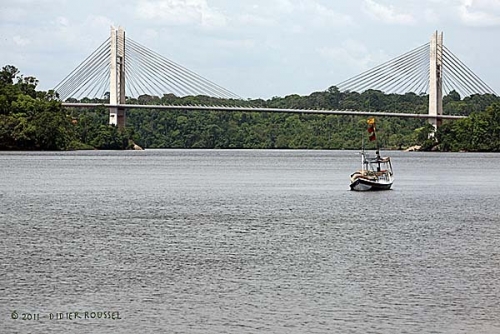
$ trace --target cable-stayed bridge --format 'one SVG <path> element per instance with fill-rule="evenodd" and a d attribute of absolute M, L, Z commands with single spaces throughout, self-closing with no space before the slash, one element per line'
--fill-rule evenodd
<path fill-rule="evenodd" d="M 87 98 L 109 98 L 109 103 L 104 105 L 110 109 L 110 123 L 121 127 L 125 125 L 125 109 L 130 108 L 177 110 L 201 110 L 302 113 L 345 115 L 359 115 L 397 117 L 426 118 L 437 128 L 444 119 L 457 119 L 465 116 L 443 115 L 442 101 L 443 93 L 448 93 L 454 90 L 464 97 L 474 94 L 497 94 L 449 50 L 443 45 L 443 34 L 434 33 L 430 42 L 387 62 L 337 85 L 340 91 L 362 92 L 371 89 L 389 93 L 402 94 L 412 92 L 419 94 L 429 94 L 429 114 L 415 114 L 392 112 L 377 112 L 358 110 L 333 110 L 257 108 L 238 106 L 174 105 L 146 105 L 126 104 L 126 97 L 137 97 L 141 95 L 163 96 L 165 94 L 173 94 L 177 96 L 191 96 L 202 95 L 235 101 L 242 100 L 238 95 L 193 72 L 126 37 L 123 29 L 111 27 L 111 36 L 59 84 L 55 88 L 65 107 L 94 107 L 103 105 L 94 103 L 77 103 L 78 99 Z"/>
<path fill-rule="evenodd" d="M 430 85 L 430 65 L 429 56 L 431 52 L 431 42 L 426 44 L 345 81 L 337 85 L 341 91 L 364 91 L 370 89 L 382 91 L 386 93 L 404 94 L 408 92 L 413 92 L 417 94 L 424 93 L 429 93 Z M 455 90 L 462 97 L 477 94 L 495 94 L 495 92 L 475 74 L 449 50 L 446 46 L 442 45 L 434 53 L 440 52 L 435 56 L 440 58 L 439 63 L 442 73 L 442 90 L 444 96 Z"/>

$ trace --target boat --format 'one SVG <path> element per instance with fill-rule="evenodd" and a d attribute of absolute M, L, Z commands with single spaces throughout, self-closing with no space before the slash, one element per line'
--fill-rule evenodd
<path fill-rule="evenodd" d="M 356 191 L 390 190 L 394 181 L 394 175 L 390 157 L 381 157 L 377 147 L 375 158 L 368 155 L 364 149 L 364 139 L 363 141 L 361 156 L 361 169 L 355 172 L 350 175 L 350 189 Z M 369 136 L 370 141 L 376 140 L 375 127 L 375 121 L 373 118 L 368 120 L 370 137 Z"/>
<path fill-rule="evenodd" d="M 378 149 L 375 157 L 371 157 L 363 150 L 361 153 L 362 161 L 362 165 L 361 169 L 351 174 L 350 177 L 351 182 L 350 189 L 356 191 L 383 190 L 390 190 L 394 180 L 392 165 L 390 157 L 380 157 Z"/>

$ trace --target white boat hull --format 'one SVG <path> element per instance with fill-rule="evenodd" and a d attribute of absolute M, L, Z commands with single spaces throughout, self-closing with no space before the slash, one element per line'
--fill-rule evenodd
<path fill-rule="evenodd" d="M 371 191 L 386 190 L 390 190 L 393 182 L 391 181 L 374 181 L 361 178 L 357 178 L 351 182 L 350 186 L 351 190 L 356 191 Z"/>

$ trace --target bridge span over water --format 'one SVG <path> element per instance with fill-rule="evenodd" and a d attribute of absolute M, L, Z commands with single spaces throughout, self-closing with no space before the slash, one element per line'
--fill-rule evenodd
<path fill-rule="evenodd" d="M 437 118 L 441 120 L 448 119 L 452 120 L 466 118 L 466 116 L 448 115 L 440 115 L 418 114 L 395 112 L 378 112 L 368 111 L 346 110 L 309 109 L 296 109 L 274 108 L 241 107 L 235 106 L 216 106 L 194 105 L 145 105 L 125 104 L 117 105 L 93 103 L 62 103 L 63 107 L 86 108 L 93 108 L 100 107 L 126 109 L 145 109 L 168 110 L 208 111 L 248 112 L 290 113 L 311 114 L 341 115 L 346 116 L 367 116 L 390 117 L 408 118 L 431 119 Z"/>
<path fill-rule="evenodd" d="M 341 92 L 361 92 L 371 89 L 389 93 L 402 94 L 412 92 L 419 94 L 426 93 L 429 97 L 428 114 L 417 114 L 402 112 L 378 112 L 358 110 L 336 110 L 257 108 L 240 106 L 176 105 L 144 105 L 126 104 L 126 97 L 143 95 L 162 96 L 166 94 L 173 94 L 177 96 L 201 95 L 238 101 L 241 97 L 145 47 L 129 38 L 125 38 L 125 31 L 121 28 L 111 27 L 111 36 L 55 88 L 65 107 L 92 108 L 102 106 L 109 108 L 109 123 L 121 127 L 125 126 L 126 109 L 190 110 L 207 111 L 291 113 L 369 116 L 413 118 L 427 119 L 436 128 L 446 119 L 459 119 L 465 116 L 444 115 L 442 102 L 444 93 L 455 91 L 462 96 L 469 96 L 475 94 L 497 94 L 453 54 L 443 43 L 443 34 L 436 31 L 432 36 L 430 42 L 337 85 Z M 71 103 L 79 98 L 101 98 L 109 93 L 109 104 L 87 103 Z"/>

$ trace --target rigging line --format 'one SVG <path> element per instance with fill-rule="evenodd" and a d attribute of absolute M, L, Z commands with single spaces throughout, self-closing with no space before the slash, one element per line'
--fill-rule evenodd
<path fill-rule="evenodd" d="M 140 57 L 145 61 L 138 61 L 137 68 L 140 72 L 142 77 L 144 77 L 150 87 L 151 92 L 154 92 L 154 94 L 158 94 L 160 98 L 166 93 L 165 90 L 169 92 L 175 91 L 177 94 L 178 90 L 175 86 L 174 88 L 162 75 L 157 75 L 157 71 L 152 67 L 152 63 L 148 59 Z M 151 75 L 148 73 L 155 73 L 155 79 L 161 82 L 156 82 L 151 79 Z"/>
<path fill-rule="evenodd" d="M 455 84 L 459 83 L 463 87 L 467 87 L 467 92 L 473 92 L 475 91 L 479 88 L 471 82 L 467 77 L 469 77 L 462 71 L 464 70 L 460 68 L 460 66 L 456 64 L 452 58 L 445 58 L 444 61 L 444 66 L 446 66 L 447 70 L 446 75 L 450 75 L 454 80 L 453 80 Z"/>
<path fill-rule="evenodd" d="M 131 65 L 131 62 L 128 62 L 129 65 L 125 67 L 125 75 L 127 79 L 125 80 L 125 84 L 128 88 L 128 90 L 130 94 L 130 96 L 137 97 L 140 95 L 136 88 L 131 84 L 133 76 L 134 76 L 134 72 Z M 135 89 L 135 94 L 134 92 Z"/>
<path fill-rule="evenodd" d="M 450 56 L 451 54 L 452 59 L 456 59 L 457 62 L 461 64 L 463 68 L 465 68 L 467 73 L 471 73 L 469 74 L 474 78 L 478 85 L 480 85 L 486 91 L 492 94 L 496 95 L 496 94 L 492 88 L 487 84 L 477 75 L 465 64 L 448 49 L 445 50 L 449 52 Z"/>
<path fill-rule="evenodd" d="M 143 95 L 146 95 L 148 90 L 145 86 L 143 75 L 141 71 L 137 70 L 136 74 L 134 76 L 134 80 L 132 80 L 132 86 L 133 84 L 136 88 L 136 91 L 142 91 L 142 93 L 138 95 L 138 98 Z"/>
<path fill-rule="evenodd" d="M 443 81 L 443 85 L 445 85 L 447 91 L 447 95 L 448 95 L 453 91 L 457 92 L 461 97 L 464 96 L 462 89 L 458 88 L 455 88 L 454 82 L 453 82 L 452 78 L 448 77 L 445 77 Z"/>
<path fill-rule="evenodd" d="M 461 96 L 461 97 L 465 97 L 470 96 L 476 94 L 472 91 L 470 91 L 470 89 L 464 86 L 461 82 L 457 82 L 456 78 L 452 77 L 450 77 L 449 80 L 451 86 L 455 88 L 452 88 L 457 91 Z"/>
<path fill-rule="evenodd" d="M 154 73 L 158 71 L 163 71 L 156 63 L 149 60 L 146 55 L 144 55 L 138 51 L 134 49 L 132 50 L 137 53 L 137 66 L 145 66 L 150 72 Z M 168 76 L 160 75 L 162 76 L 158 76 L 163 83 L 172 88 L 172 90 L 176 92 L 174 93 L 179 93 L 179 89 L 174 85 L 176 84 L 169 79 L 168 80 Z M 145 59 L 142 62 L 141 59 Z M 180 90 L 183 91 L 184 89 Z"/>
<path fill-rule="evenodd" d="M 430 70 L 430 66 L 429 62 L 427 58 L 423 59 L 422 60 L 420 66 L 420 75 L 417 79 L 417 80 L 413 86 L 411 86 L 410 91 L 418 92 L 420 94 L 422 91 L 422 83 L 423 83 L 425 87 L 425 82 L 427 82 L 428 83 L 430 75 L 429 74 Z"/>
<path fill-rule="evenodd" d="M 128 80 L 125 82 L 131 86 L 131 92 L 135 91 L 135 93 L 133 93 L 136 98 L 143 94 L 140 90 L 142 88 L 138 88 L 136 84 L 136 80 L 135 75 L 136 70 L 129 67 L 129 69 L 126 68 L 126 72 L 127 70 L 131 73 L 135 73 L 130 75 L 129 76 L 130 80 Z"/>
<path fill-rule="evenodd" d="M 453 87 L 457 87 L 457 90 L 461 92 L 463 96 L 469 96 L 474 93 L 475 89 L 470 86 L 463 80 L 459 78 L 455 72 L 455 69 L 450 69 L 450 71 L 448 71 L 449 75 L 447 75 L 447 79 L 448 77 L 453 85 Z"/>
<path fill-rule="evenodd" d="M 148 89 L 146 93 L 148 93 L 153 96 L 161 97 L 162 96 L 164 92 L 162 90 L 163 86 L 159 85 L 152 81 L 150 73 L 147 69 L 141 68 L 140 72 L 145 84 L 147 88 Z"/>
<path fill-rule="evenodd" d="M 151 88 L 147 78 L 149 74 L 140 66 L 134 66 L 134 74 L 132 82 L 134 85 L 134 87 L 136 83 L 138 87 L 137 91 L 142 90 L 142 94 L 139 94 L 138 97 L 142 95 L 150 95 L 147 93 L 151 93 L 148 87 Z"/>
<path fill-rule="evenodd" d="M 141 91 L 142 89 L 142 94 L 139 94 L 139 96 L 143 95 L 154 95 L 154 93 L 152 94 L 151 93 L 147 78 L 148 74 L 145 74 L 144 70 L 139 66 L 135 66 L 135 57 L 132 53 L 128 55 L 129 63 L 130 67 L 133 68 L 133 74 L 134 75 L 130 76 L 130 80 L 134 86 L 138 86 Z"/>
<path fill-rule="evenodd" d="M 450 95 L 449 94 L 452 90 L 450 89 L 452 86 L 451 87 L 449 81 L 450 79 L 446 77 L 447 78 L 443 78 L 443 86 L 446 92 L 447 92 L 446 95 Z"/>
<path fill-rule="evenodd" d="M 191 78 L 192 85 L 196 85 L 200 91 L 204 95 L 221 98 L 230 99 L 241 99 L 239 96 L 217 85 L 215 85 L 210 81 L 207 80 L 202 77 L 198 76 L 198 77 L 194 75 L 188 71 L 184 71 L 183 74 L 187 79 Z M 182 67 L 178 67 L 178 70 L 183 71 Z"/>
<path fill-rule="evenodd" d="M 203 82 L 210 85 L 214 88 L 218 89 L 219 91 L 224 93 L 235 98 L 242 99 L 238 95 L 233 93 L 226 89 L 212 82 L 211 81 L 200 76 L 194 72 L 187 69 L 178 64 L 167 59 L 163 57 L 157 53 L 143 46 L 136 42 L 132 41 L 136 44 L 140 45 L 142 49 L 146 50 L 149 55 L 155 58 L 160 59 L 164 62 L 169 64 L 175 68 L 179 69 L 185 72 L 187 75 L 192 77 L 199 81 L 201 80 Z"/>
<path fill-rule="evenodd" d="M 412 61 L 404 64 L 402 67 L 398 68 L 396 72 L 392 75 L 384 79 L 381 83 L 379 81 L 379 87 L 382 87 L 389 92 L 392 91 L 399 91 L 400 89 L 395 87 L 400 83 L 408 80 L 409 76 L 415 71 L 419 71 L 419 67 L 417 65 L 422 61 L 418 58 L 412 59 Z"/>
<path fill-rule="evenodd" d="M 83 68 L 73 77 L 67 83 L 62 90 L 67 96 L 74 92 L 75 88 L 83 82 L 86 76 L 92 73 L 95 69 L 104 59 L 105 51 L 101 51 L 101 54 L 97 55 L 93 58 L 87 62 Z"/>
<path fill-rule="evenodd" d="M 127 52 L 128 48 L 127 48 L 126 52 L 126 56 L 128 66 L 125 67 L 126 79 L 126 84 L 129 89 L 131 96 L 139 97 L 141 94 L 135 85 L 135 77 L 136 69 L 134 63 L 135 65 L 135 60 L 133 56 L 131 56 L 131 52 Z"/>
<path fill-rule="evenodd" d="M 93 78 L 96 72 L 104 71 L 107 69 L 105 68 L 106 64 L 101 61 L 105 59 L 104 58 L 100 58 L 102 59 L 96 60 L 96 64 L 91 68 L 85 72 L 80 73 L 80 74 L 71 84 L 71 85 L 66 88 L 65 94 L 68 95 L 76 94 L 80 89 L 77 88 L 85 88 L 86 83 L 85 82 L 86 78 Z"/>
<path fill-rule="evenodd" d="M 476 85 L 482 86 L 482 89 L 494 93 L 494 91 L 482 80 L 466 65 L 457 57 L 447 48 L 445 48 L 446 53 L 450 55 L 452 60 L 454 60 L 458 63 L 460 67 L 466 70 L 464 71 L 470 75 L 468 76 L 473 78 L 473 80 L 477 81 Z"/>
<path fill-rule="evenodd" d="M 148 67 L 151 67 L 159 71 L 163 74 L 165 73 L 165 69 L 158 65 L 158 61 L 154 60 L 159 58 L 157 57 L 153 57 L 152 55 L 148 54 L 147 50 L 146 50 L 136 43 L 132 41 L 131 43 L 133 44 L 136 50 L 139 54 L 143 55 L 145 60 L 148 64 Z M 179 81 L 183 81 L 181 77 L 180 79 L 175 72 L 169 75 L 171 76 L 175 76 Z M 161 58 L 158 59 L 164 64 L 164 60 Z M 166 76 L 169 77 L 168 73 Z M 167 67 L 171 67 L 169 66 L 167 65 Z"/>
<path fill-rule="evenodd" d="M 478 86 L 470 76 L 464 72 L 464 69 L 462 68 L 450 57 L 449 60 L 449 64 L 450 66 L 448 67 L 450 74 L 451 75 L 455 77 L 455 81 L 459 81 L 462 85 L 466 86 L 469 88 L 469 92 L 472 92 L 483 91 L 483 88 L 479 87 Z"/>
<path fill-rule="evenodd" d="M 169 73 L 171 77 L 172 76 L 174 76 L 180 81 L 176 84 L 181 86 L 186 88 L 186 84 L 188 86 L 196 92 L 206 92 L 207 90 L 203 88 L 197 83 L 194 81 L 187 79 L 186 76 L 181 73 L 180 72 L 181 77 L 179 77 L 178 71 L 170 66 L 165 61 L 164 59 L 159 59 L 162 64 L 165 65 L 165 62 L 166 63 L 166 67 L 171 68 L 174 72 Z M 165 70 L 160 67 L 157 66 L 155 62 L 148 59 L 151 63 L 163 73 L 165 73 Z M 214 94 L 220 96 L 220 94 L 216 92 L 212 91 L 211 94 Z M 146 51 L 141 51 L 144 52 Z"/>
<path fill-rule="evenodd" d="M 411 92 L 415 85 L 418 85 L 419 80 L 422 80 L 423 75 L 426 75 L 426 73 L 424 73 L 419 69 L 417 70 L 412 72 L 411 77 L 409 77 L 409 79 L 403 89 L 403 92 Z"/>
<path fill-rule="evenodd" d="M 475 92 L 475 89 L 473 88 L 469 85 L 463 80 L 454 72 L 456 70 L 450 70 L 448 76 L 447 74 L 447 78 L 450 78 L 450 83 L 453 83 L 453 87 L 455 87 L 461 92 L 463 96 L 469 96 Z"/>
<path fill-rule="evenodd" d="M 127 65 L 125 68 L 125 74 L 126 78 L 125 82 L 126 86 L 126 90 L 129 94 L 130 97 L 133 97 L 134 95 L 131 88 L 130 83 L 128 78 L 130 78 L 131 77 L 129 68 Z M 126 95 L 127 97 L 127 92 Z"/>
<path fill-rule="evenodd" d="M 89 83 L 90 82 L 94 80 L 96 76 L 98 76 L 102 71 L 106 70 L 106 64 L 103 64 L 96 66 L 92 72 L 92 74 L 89 74 L 86 79 L 86 81 L 75 90 L 74 89 L 73 94 L 77 95 L 79 92 L 83 90 L 83 92 L 85 92 L 85 88 Z"/>
<path fill-rule="evenodd" d="M 450 59 L 450 64 L 449 62 L 447 68 L 449 71 L 450 75 L 454 76 L 456 81 L 459 81 L 462 85 L 467 86 L 469 91 L 474 92 L 477 90 L 482 91 L 482 89 L 468 79 L 471 79 L 470 76 L 463 72 L 463 68 L 458 64 L 451 57 L 446 59 Z"/>
<path fill-rule="evenodd" d="M 95 50 L 82 62 L 69 74 L 53 89 L 57 92 L 57 88 L 70 77 L 71 77 L 74 72 L 78 70 L 79 67 L 83 64 L 90 58 L 99 50 L 109 42 L 110 42 L 110 38 L 109 38 L 105 41 Z"/>
<path fill-rule="evenodd" d="M 104 99 L 105 97 L 106 92 L 110 91 L 109 90 L 110 85 L 109 84 L 109 78 L 107 75 L 103 75 L 101 85 L 99 88 L 99 90 L 101 93 L 101 99 Z"/>
<path fill-rule="evenodd" d="M 68 83 L 68 84 L 64 89 L 63 91 L 65 95 L 70 95 L 75 92 L 76 89 L 84 82 L 85 78 L 91 75 L 97 70 L 101 70 L 103 57 L 100 58 L 102 59 L 95 59 L 91 60 L 96 64 L 91 63 L 87 66 L 90 68 L 85 68 L 85 70 L 78 74 L 72 81 Z"/>
<path fill-rule="evenodd" d="M 387 67 L 380 68 L 375 72 L 370 75 L 370 77 L 360 78 L 360 80 L 352 82 L 348 85 L 343 86 L 344 89 L 355 90 L 359 90 L 368 87 L 373 87 L 374 85 L 385 84 L 386 80 L 391 80 L 402 75 L 401 72 L 406 68 L 407 64 L 405 63 L 395 63 Z"/>
<path fill-rule="evenodd" d="M 191 80 L 191 84 L 197 86 L 203 92 L 207 95 L 214 97 L 224 98 L 231 99 L 241 99 L 241 97 L 218 85 L 209 80 L 202 77 L 191 71 L 186 69 L 179 65 L 165 58 L 164 61 L 172 66 L 175 71 L 183 75 L 187 80 Z"/>
<path fill-rule="evenodd" d="M 404 91 L 414 91 L 416 87 L 421 86 L 420 82 L 422 81 L 429 80 L 429 72 L 428 68 L 430 67 L 429 62 L 427 57 L 422 57 L 422 59 L 420 59 L 420 62 L 416 64 L 415 69 L 417 70 L 413 71 L 412 70 L 411 78 L 409 78 L 408 82 L 404 89 Z"/>
<path fill-rule="evenodd" d="M 419 51 L 419 53 L 414 53 L 404 58 L 398 59 L 398 62 L 378 69 L 378 72 L 380 72 L 379 76 L 382 75 L 393 74 L 388 76 L 388 79 L 392 79 L 399 76 L 404 74 L 404 72 L 407 68 L 412 67 L 415 62 L 423 55 L 423 51 Z M 349 88 L 357 88 L 360 86 L 365 86 L 372 85 L 374 81 L 378 80 L 379 78 L 372 75 L 370 78 L 362 83 L 353 83 Z"/>
<path fill-rule="evenodd" d="M 100 75 L 94 82 L 94 84 L 91 88 L 89 85 L 89 95 L 95 97 L 93 98 L 97 98 L 102 99 L 103 93 L 101 89 L 102 85 L 102 83 L 105 79 L 106 77 L 106 73 L 104 72 L 100 72 L 99 75 Z M 98 96 L 97 94 L 101 93 Z M 95 95 L 91 95 L 94 93 Z"/>
<path fill-rule="evenodd" d="M 475 89 L 471 88 L 463 81 L 455 76 L 451 76 L 450 79 L 454 82 L 456 86 L 460 88 L 460 90 L 464 92 L 463 96 L 465 97 L 467 96 L 471 96 L 478 93 Z"/>
<path fill-rule="evenodd" d="M 415 84 L 414 85 L 410 87 L 410 91 L 421 94 L 420 93 L 423 91 L 419 88 L 422 86 L 422 83 L 429 82 L 429 69 L 428 71 L 427 67 L 425 71 L 420 71 L 420 75 L 415 82 Z"/>
<path fill-rule="evenodd" d="M 373 73 L 372 72 L 376 71 L 381 68 L 385 67 L 389 64 L 392 64 L 393 62 L 397 62 L 399 59 L 404 58 L 409 55 L 415 52 L 418 52 L 420 49 L 429 47 L 428 43 L 427 43 L 400 56 L 396 58 L 392 59 L 373 68 L 344 81 L 338 84 L 338 87 L 344 86 L 348 84 L 348 83 L 352 81 L 356 81 L 360 78 L 364 77 L 369 76 Z"/>
<path fill-rule="evenodd" d="M 95 59 L 99 58 L 102 53 L 103 53 L 104 47 L 101 47 L 101 48 L 94 51 L 92 55 L 87 58 L 84 62 L 80 64 L 78 68 L 73 71 L 72 74 L 66 77 L 65 80 L 58 85 L 58 91 L 65 91 L 67 88 L 72 86 L 76 79 L 77 80 L 82 74 L 83 76 L 85 72 L 87 72 L 90 65 L 89 64 L 95 63 Z"/>
<path fill-rule="evenodd" d="M 421 86 L 422 82 L 426 80 L 427 79 L 427 75 L 428 74 L 423 71 L 416 71 L 413 76 L 412 76 L 403 90 L 405 92 L 412 92 L 417 93 L 417 92 L 416 88 L 420 86 Z"/>
<path fill-rule="evenodd" d="M 364 72 L 357 76 L 347 80 L 343 82 L 338 85 L 339 87 L 352 85 L 353 82 L 357 82 L 364 81 L 366 77 L 367 79 L 381 72 L 385 72 L 387 68 L 391 67 L 402 62 L 404 63 L 407 59 L 411 59 L 414 55 L 420 52 L 422 47 L 409 52 L 406 54 L 397 58 L 391 60 L 372 69 Z"/>
<path fill-rule="evenodd" d="M 99 82 L 98 80 L 101 75 L 101 73 L 99 73 L 99 77 L 98 77 L 91 83 L 86 87 L 85 95 L 90 99 L 92 99 L 96 98 L 96 96 L 94 92 L 96 84 L 100 83 Z"/>
<path fill-rule="evenodd" d="M 97 72 L 96 70 L 93 75 L 88 78 L 88 82 L 78 88 L 78 90 L 73 94 L 77 94 L 78 98 L 95 98 L 94 92 L 94 88 L 99 81 L 102 76 L 106 74 L 103 70 L 104 70 L 103 66 L 101 66 Z"/>
<path fill-rule="evenodd" d="M 403 74 L 405 75 L 400 76 L 395 80 L 388 84 L 388 91 L 400 92 L 405 90 L 404 86 L 407 81 L 412 80 L 412 79 L 416 74 L 417 76 L 420 70 L 420 69 L 416 67 L 415 67 Z"/>
<path fill-rule="evenodd" d="M 150 59 L 148 55 L 143 52 L 145 51 L 135 49 L 142 57 L 143 55 L 144 62 L 139 62 L 142 66 L 142 63 L 146 63 L 148 68 L 153 72 L 159 72 L 164 75 L 158 77 L 162 77 L 162 81 L 167 81 L 169 86 L 172 87 L 176 87 L 174 90 L 177 92 L 181 92 L 181 94 L 189 94 L 187 90 L 184 88 L 184 84 L 179 91 L 179 83 L 176 84 L 175 82 L 167 78 L 172 75 L 168 74 L 164 74 L 165 70 L 158 65 L 158 63 Z"/>
<path fill-rule="evenodd" d="M 426 93 L 427 95 L 429 90 L 429 86 L 428 73 L 427 76 L 423 78 L 421 85 L 417 87 L 419 88 L 417 90 L 419 94 Z"/>
<path fill-rule="evenodd" d="M 418 55 L 421 57 L 413 59 L 412 59 L 411 63 L 406 63 L 403 67 L 397 68 L 397 70 L 395 74 L 386 78 L 386 79 L 381 82 L 377 83 L 381 86 L 378 87 L 384 87 L 382 88 L 387 89 L 387 87 L 391 87 L 392 90 L 393 88 L 393 84 L 395 81 L 399 82 L 403 79 L 408 77 L 408 69 L 412 70 L 413 71 L 417 71 L 421 68 L 418 66 L 422 61 L 422 57 L 423 59 L 424 55 Z"/>

